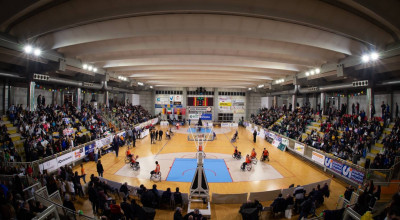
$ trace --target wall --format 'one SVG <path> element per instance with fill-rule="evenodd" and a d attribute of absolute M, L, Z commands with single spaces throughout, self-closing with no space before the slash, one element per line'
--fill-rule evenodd
<path fill-rule="evenodd" d="M 246 95 L 247 95 L 246 112 L 246 118 L 249 119 L 251 114 L 256 114 L 261 107 L 261 94 L 259 93 L 247 92 Z"/>
<path fill-rule="evenodd" d="M 261 107 L 264 108 L 268 108 L 268 109 L 272 107 L 273 103 L 273 98 L 272 96 L 269 96 L 265 97 L 261 97 Z"/>
<path fill-rule="evenodd" d="M 14 91 L 14 102 L 13 104 L 17 105 L 22 104 L 23 108 L 25 109 L 27 106 L 27 98 L 28 94 L 27 92 L 27 88 L 19 87 L 13 87 Z M 36 103 L 36 98 L 35 101 Z"/>
<path fill-rule="evenodd" d="M 153 90 L 149 90 L 151 91 L 138 91 L 138 95 L 140 96 L 139 104 L 143 107 L 150 112 L 150 114 L 154 115 L 155 113 L 154 99 Z"/>

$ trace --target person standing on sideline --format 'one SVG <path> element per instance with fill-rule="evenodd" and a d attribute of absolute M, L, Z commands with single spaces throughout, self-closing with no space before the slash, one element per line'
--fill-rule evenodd
<path fill-rule="evenodd" d="M 253 135 L 253 142 L 256 143 L 257 132 L 258 131 L 254 130 Z"/>
<path fill-rule="evenodd" d="M 159 140 L 161 141 L 162 140 L 163 132 L 162 130 L 159 130 Z"/>
<path fill-rule="evenodd" d="M 114 150 L 116 154 L 116 157 L 118 157 L 119 147 L 119 136 L 117 135 L 115 135 L 114 138 L 112 145 L 113 145 Z"/>
<path fill-rule="evenodd" d="M 97 163 L 97 171 L 99 176 L 103 177 L 103 173 L 104 171 L 103 167 L 101 163 L 101 161 L 100 159 Z"/>
<path fill-rule="evenodd" d="M 158 139 L 158 130 L 155 130 L 155 141 L 159 140 Z"/>
<path fill-rule="evenodd" d="M 152 131 L 150 132 L 151 144 L 153 144 L 154 134 L 154 132 Z"/>
<path fill-rule="evenodd" d="M 86 174 L 84 169 L 83 164 L 80 164 L 81 170 L 81 176 L 85 184 L 86 184 L 86 179 L 85 181 Z"/>
<path fill-rule="evenodd" d="M 132 143 L 134 148 L 136 145 L 136 132 L 133 132 L 132 139 Z"/>
<path fill-rule="evenodd" d="M 99 150 L 98 147 L 95 147 L 94 150 L 94 158 L 96 163 L 97 163 L 99 154 Z"/>
<path fill-rule="evenodd" d="M 191 124 L 191 120 L 190 117 L 188 121 L 190 127 Z"/>

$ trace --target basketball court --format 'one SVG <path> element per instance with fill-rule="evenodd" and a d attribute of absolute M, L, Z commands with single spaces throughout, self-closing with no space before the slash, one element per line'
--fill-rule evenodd
<path fill-rule="evenodd" d="M 216 137 L 215 141 L 208 141 L 204 149 L 206 156 L 204 163 L 205 172 L 209 183 L 210 193 L 218 193 L 222 194 L 252 192 L 257 192 L 287 188 L 291 184 L 304 185 L 331 178 L 321 170 L 301 160 L 287 152 L 282 152 L 261 138 L 257 138 L 257 142 L 253 143 L 252 133 L 244 128 L 215 128 Z M 150 137 L 148 136 L 136 142 L 136 147 L 132 150 L 135 155 L 139 155 L 140 169 L 136 172 L 124 161 L 126 146 L 120 149 L 120 154 L 117 158 L 114 153 L 105 154 L 101 159 L 104 169 L 104 178 L 119 182 L 126 182 L 130 185 L 137 186 L 144 184 L 147 188 L 151 188 L 153 184 L 157 184 L 157 188 L 163 190 L 170 188 L 174 191 L 175 187 L 179 187 L 181 192 L 188 193 L 196 166 L 196 146 L 194 141 L 188 141 L 189 127 L 185 125 L 178 130 L 173 128 L 174 135 L 169 141 L 164 137 L 162 141 L 158 141 L 154 144 L 150 144 Z M 243 171 L 239 168 L 244 159 L 238 161 L 231 156 L 236 145 L 243 155 L 250 154 L 252 147 L 256 149 L 258 158 L 261 154 L 263 149 L 267 148 L 270 153 L 270 161 L 263 162 L 259 161 L 251 171 Z M 335 180 L 331 184 L 331 197 L 336 199 L 327 199 L 322 209 L 334 209 L 338 198 L 345 190 L 345 185 Z M 235 215 L 241 204 L 233 205 L 226 204 L 222 205 L 211 204 L 214 208 L 213 214 L 217 219 Z M 155 161 L 160 162 L 162 177 L 161 182 L 150 181 L 150 171 L 155 169 Z M 84 165 L 88 175 L 93 173 L 97 175 L 95 162 L 89 162 Z M 239 133 L 239 139 L 234 143 L 229 142 L 237 129 Z M 157 129 L 167 130 L 167 126 L 157 126 Z M 81 168 L 75 167 L 76 172 Z"/>

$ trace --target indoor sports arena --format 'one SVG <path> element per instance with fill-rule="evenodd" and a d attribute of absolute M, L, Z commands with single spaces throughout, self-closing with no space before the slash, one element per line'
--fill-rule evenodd
<path fill-rule="evenodd" d="M 400 2 L 395 0 L 245 0 L 151 0 L 145 1 L 107 0 L 16 0 L 0 1 L 0 219 L 25 220 L 167 220 L 244 219 L 383 220 L 400 219 L 400 122 L 399 113 L 400 93 Z"/>

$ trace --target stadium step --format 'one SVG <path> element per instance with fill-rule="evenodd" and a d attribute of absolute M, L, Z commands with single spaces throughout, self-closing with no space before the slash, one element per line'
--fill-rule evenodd
<path fill-rule="evenodd" d="M 380 152 L 382 148 L 374 146 L 372 146 L 371 151 L 371 153 L 375 154 L 375 155 L 380 153 Z"/>
<path fill-rule="evenodd" d="M 379 148 L 383 148 L 383 144 L 381 143 L 375 143 L 375 146 Z"/>
<path fill-rule="evenodd" d="M 13 134 L 17 133 L 17 127 L 8 127 L 7 130 L 8 135 L 9 134 Z"/>
<path fill-rule="evenodd" d="M 364 158 L 360 158 L 359 162 L 358 160 L 357 163 L 358 165 L 364 167 L 366 159 Z"/>
<path fill-rule="evenodd" d="M 10 134 L 9 136 L 13 142 L 19 140 L 21 140 L 21 135 L 18 133 L 14 133 L 16 134 Z"/>
<path fill-rule="evenodd" d="M 310 124 L 314 127 L 316 127 L 320 128 L 321 126 L 321 124 L 317 122 L 313 122 Z"/>

